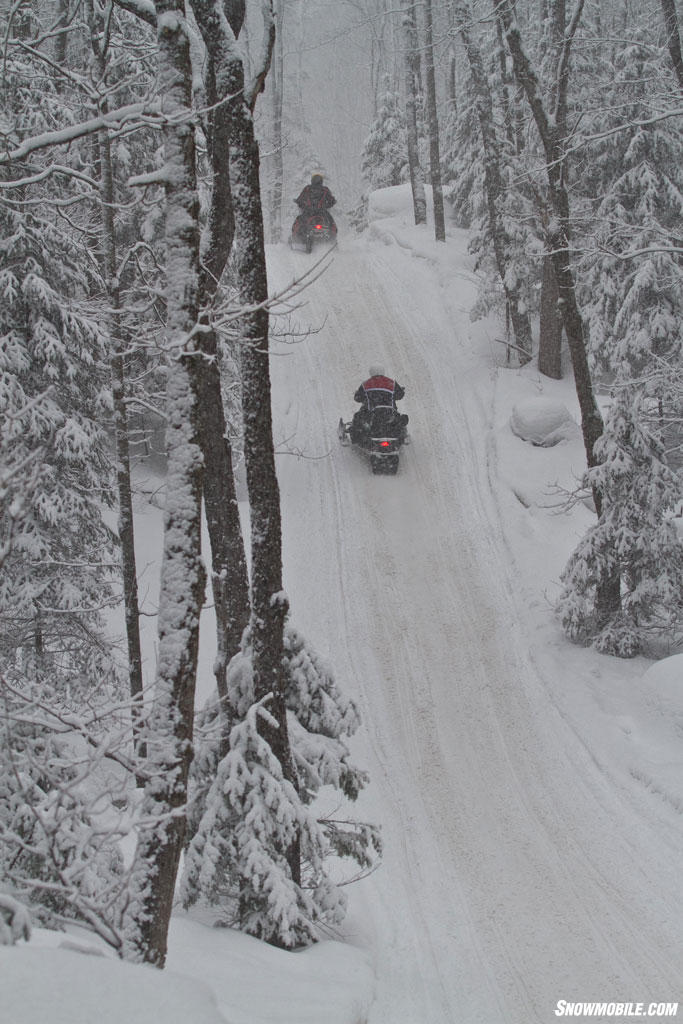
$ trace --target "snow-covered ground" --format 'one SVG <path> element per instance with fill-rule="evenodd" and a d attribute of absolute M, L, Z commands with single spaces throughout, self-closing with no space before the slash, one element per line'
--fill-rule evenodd
<path fill-rule="evenodd" d="M 217 931 L 179 914 L 172 927 L 168 969 L 162 973 L 48 948 L 56 939 L 39 932 L 30 945 L 0 950 L 2 1024 L 142 1023 L 311 1024 L 548 1024 L 559 1000 L 674 1003 L 682 995 L 683 925 L 680 856 L 683 833 L 683 654 L 659 662 L 619 661 L 568 645 L 551 613 L 561 568 L 592 515 L 581 504 L 563 514 L 561 489 L 572 490 L 583 469 L 581 434 L 565 421 L 553 447 L 532 446 L 518 435 L 536 411 L 542 427 L 562 405 L 579 418 L 571 378 L 558 382 L 509 366 L 496 323 L 469 320 L 476 287 L 464 233 L 451 229 L 445 246 L 411 223 L 409 190 L 404 186 L 373 194 L 370 227 L 360 239 L 344 233 L 327 270 L 307 291 L 295 316 L 300 326 L 320 329 L 292 343 L 277 342 L 272 362 L 284 525 L 285 580 L 295 625 L 331 664 L 341 686 L 359 702 L 365 725 L 354 740 L 354 759 L 372 775 L 355 813 L 382 826 L 386 854 L 379 870 L 348 889 L 350 911 L 342 934 L 302 953 L 283 953 L 232 932 Z M 397 477 L 373 477 L 365 461 L 336 441 L 336 422 L 354 411 L 351 396 L 372 363 L 405 385 L 412 443 L 403 452 Z M 271 287 L 277 292 L 315 259 L 279 246 L 270 251 Z M 202 686 L 210 688 L 210 652 L 205 652 Z"/>

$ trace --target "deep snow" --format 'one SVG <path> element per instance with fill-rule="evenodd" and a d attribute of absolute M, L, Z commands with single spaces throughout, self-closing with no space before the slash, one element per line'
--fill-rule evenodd
<path fill-rule="evenodd" d="M 531 398 L 579 416 L 571 380 L 549 381 L 532 368 L 510 368 L 495 321 L 469 322 L 476 283 L 464 233 L 451 228 L 446 244 L 433 242 L 431 229 L 411 225 L 409 190 L 403 186 L 372 194 L 370 227 L 360 239 L 344 233 L 326 271 L 304 294 L 294 318 L 318 332 L 273 347 L 274 413 L 284 520 L 284 573 L 294 624 L 332 665 L 340 684 L 359 702 L 365 725 L 354 741 L 354 759 L 371 773 L 371 783 L 354 812 L 382 825 L 386 852 L 381 869 L 349 889 L 350 911 L 343 934 L 301 954 L 282 953 L 233 932 L 211 930 L 179 913 L 173 922 L 168 969 L 162 973 L 48 947 L 59 938 L 38 932 L 30 945 L 0 950 L 2 1024 L 83 1024 L 87 1021 L 270 1024 L 530 1024 L 554 1020 L 557 1000 L 676 1001 L 681 994 L 683 926 L 680 861 L 683 815 L 683 654 L 659 662 L 619 661 L 568 645 L 552 615 L 559 573 L 592 513 L 580 504 L 562 512 L 563 490 L 573 489 L 585 463 L 578 430 L 548 449 L 524 442 L 509 426 L 514 408 L 528 417 Z M 412 443 L 403 452 L 397 477 L 374 477 L 353 450 L 337 445 L 336 421 L 353 413 L 352 393 L 373 363 L 405 385 Z M 278 246 L 269 253 L 272 291 L 278 291 L 315 259 Z M 138 520 L 144 547 L 150 553 L 159 513 L 151 507 Z M 204 630 L 201 687 L 211 689 L 211 628 Z"/>

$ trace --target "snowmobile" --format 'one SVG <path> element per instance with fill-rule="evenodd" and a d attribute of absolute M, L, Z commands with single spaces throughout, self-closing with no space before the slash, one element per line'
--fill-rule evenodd
<path fill-rule="evenodd" d="M 395 406 L 376 406 L 371 412 L 347 422 L 340 418 L 338 428 L 338 436 L 342 445 L 347 446 L 352 445 L 368 458 L 373 474 L 381 474 L 396 475 L 399 464 L 399 454 L 401 447 L 410 442 L 407 430 L 407 417 L 397 412 Z"/>
<path fill-rule="evenodd" d="M 290 246 L 293 250 L 311 253 L 315 243 L 322 241 L 335 242 L 337 237 L 337 226 L 329 212 L 302 212 L 295 220 L 291 230 Z"/>

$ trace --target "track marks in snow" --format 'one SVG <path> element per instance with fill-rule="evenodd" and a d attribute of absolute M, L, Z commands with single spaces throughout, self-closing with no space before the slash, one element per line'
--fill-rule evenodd
<path fill-rule="evenodd" d="M 558 998 L 632 998 L 668 998 L 677 975 L 676 963 L 652 931 L 663 905 L 645 913 L 651 890 L 640 866 L 647 842 L 619 819 L 628 810 L 548 697 L 515 607 L 514 581 L 491 486 L 490 413 L 468 381 L 470 357 L 445 310 L 443 292 L 425 261 L 410 261 L 410 278 L 401 278 L 392 259 L 360 245 L 338 253 L 333 264 L 310 292 L 310 322 L 325 324 L 320 333 L 298 346 L 290 359 L 273 361 L 278 395 L 299 406 L 296 447 L 319 452 L 331 440 L 330 459 L 279 461 L 285 520 L 285 552 L 299 591 L 291 596 L 295 621 L 330 659 L 342 685 L 358 699 L 365 723 L 356 756 L 371 768 L 372 786 L 360 800 L 362 813 L 383 824 L 386 852 L 383 868 L 357 888 L 373 920 L 378 989 L 371 1024 L 508 1024 L 547 1022 Z M 337 420 L 353 413 L 352 393 L 371 363 L 379 363 L 405 385 L 412 443 L 403 452 L 397 477 L 374 477 L 352 450 L 334 446 Z M 278 252 L 277 274 L 295 276 L 292 256 Z M 638 930 L 649 936 L 646 951 Z"/>

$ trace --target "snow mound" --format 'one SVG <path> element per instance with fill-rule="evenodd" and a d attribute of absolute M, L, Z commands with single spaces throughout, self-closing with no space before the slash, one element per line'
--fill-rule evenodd
<path fill-rule="evenodd" d="M 683 654 L 676 654 L 663 659 L 655 663 L 644 673 L 643 681 L 657 690 L 663 702 L 672 706 L 667 710 L 677 710 L 679 715 L 683 715 Z"/>
<path fill-rule="evenodd" d="M 540 397 L 534 397 L 518 403 L 513 407 L 509 422 L 512 432 L 523 440 L 537 446 L 551 447 L 564 440 L 574 439 L 579 431 L 578 425 L 564 404 L 552 399 Z"/>
<path fill-rule="evenodd" d="M 219 1012 L 213 995 L 202 982 L 167 971 L 124 963 L 101 956 L 89 956 L 57 948 L 52 949 L 16 946 L 0 948 L 0 976 L 2 980 L 2 1020 L 8 1024 L 97 1024 L 152 1024 L 156 1022 L 173 1024 L 230 1024 Z"/>
<path fill-rule="evenodd" d="M 409 183 L 388 187 L 370 192 L 368 199 L 368 217 L 370 221 L 377 219 L 402 216 L 404 217 L 411 213 L 412 196 Z"/>

